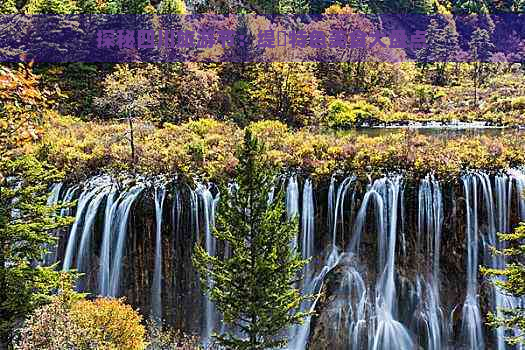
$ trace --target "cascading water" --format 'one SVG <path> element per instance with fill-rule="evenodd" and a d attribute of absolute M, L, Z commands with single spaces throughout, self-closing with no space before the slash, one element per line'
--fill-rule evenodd
<path fill-rule="evenodd" d="M 155 187 L 155 202 L 156 224 L 155 255 L 154 274 L 151 292 L 152 294 L 152 318 L 156 325 L 160 325 L 162 321 L 162 302 L 161 298 L 162 284 L 162 220 L 164 203 L 166 192 L 165 186 L 161 186 L 159 187 Z"/>
<path fill-rule="evenodd" d="M 50 194 L 46 202 L 47 206 L 53 206 L 58 204 L 60 197 L 60 193 L 62 189 L 63 185 L 62 183 L 57 183 L 52 186 Z M 47 252 L 42 258 L 42 262 L 44 266 L 48 266 L 52 264 L 55 260 L 56 254 L 56 244 L 46 244 L 44 247 Z M 52 235 L 56 236 L 56 230 Z"/>
<path fill-rule="evenodd" d="M 100 190 L 100 192 L 89 202 L 84 219 L 83 229 L 78 250 L 77 263 L 77 271 L 82 272 L 87 272 L 89 268 L 89 261 L 92 254 L 91 247 L 93 232 L 93 227 L 99 206 L 105 197 L 110 193 L 111 189 L 109 186 Z M 81 280 L 78 286 L 82 291 L 85 287 L 83 284 L 84 280 Z"/>
<path fill-rule="evenodd" d="M 115 211 L 122 196 L 115 201 L 115 199 L 117 192 L 114 187 L 107 199 L 104 214 L 104 225 L 102 237 L 102 242 L 100 252 L 99 282 L 99 294 L 103 296 L 109 295 L 110 277 L 111 255 L 111 244 L 112 246 L 114 228 L 113 223 Z"/>
<path fill-rule="evenodd" d="M 96 196 L 101 189 L 100 184 L 97 183 L 99 179 L 95 179 L 96 181 L 88 186 L 82 193 L 78 201 L 78 205 L 76 211 L 75 220 L 70 231 L 63 264 L 63 270 L 66 271 L 72 269 L 74 256 L 78 243 L 78 233 L 80 224 L 84 222 L 84 216 L 86 207 L 90 204 L 91 200 Z M 93 206 L 87 210 L 93 210 Z M 88 212 L 88 216 L 92 213 Z M 106 187 L 106 184 L 101 185 Z M 98 208 L 98 205 L 95 207 Z"/>
<path fill-rule="evenodd" d="M 410 336 L 406 329 L 400 322 L 396 320 L 396 288 L 394 279 L 395 271 L 395 255 L 399 201 L 400 188 L 402 184 L 401 176 L 396 176 L 390 179 L 383 179 L 375 181 L 372 189 L 380 193 L 387 213 L 383 218 L 384 222 L 382 226 L 386 234 L 379 237 L 379 248 L 385 252 L 379 255 L 385 259 L 385 265 L 381 276 L 376 287 L 376 293 L 375 310 L 377 321 L 372 349 L 377 350 L 381 349 L 385 350 L 390 349 L 412 349 L 414 345 Z"/>
<path fill-rule="evenodd" d="M 207 253 L 213 256 L 216 254 L 216 240 L 213 235 L 213 231 L 215 226 L 215 212 L 219 196 L 214 197 L 208 187 L 198 183 L 195 193 L 201 200 L 203 204 L 203 218 L 204 220 L 203 225 L 205 237 L 205 245 Z M 202 333 L 204 346 L 207 346 L 209 343 L 214 330 L 216 329 L 218 321 L 218 317 L 216 309 L 213 303 L 206 294 L 204 297 L 203 303 L 204 305 L 204 328 Z"/>
<path fill-rule="evenodd" d="M 301 287 L 304 293 L 315 294 L 321 290 L 331 293 L 326 298 L 318 297 L 301 305 L 301 310 L 316 310 L 318 314 L 305 320 L 304 324 L 290 331 L 289 349 L 304 350 L 309 342 L 315 342 L 324 325 L 329 325 L 326 348 L 367 350 L 400 349 L 514 349 L 505 344 L 503 331 L 485 331 L 484 312 L 480 307 L 480 300 L 490 300 L 490 308 L 524 305 L 522 299 L 509 297 L 492 287 L 479 287 L 478 266 L 505 267 L 505 258 L 490 253 L 489 246 L 504 247 L 495 233 L 511 231 L 518 219 L 525 219 L 525 198 L 520 195 L 525 189 L 525 176 L 520 169 L 489 175 L 482 172 L 466 173 L 460 180 L 461 188 L 453 187 L 430 176 L 422 177 L 416 185 L 399 175 L 371 180 L 365 189 L 362 180 L 352 176 L 342 178 L 334 175 L 324 190 L 322 183 L 314 189 L 311 179 L 298 180 L 297 176 L 290 177 L 286 183 L 286 204 L 289 217 L 299 214 L 300 232 L 296 244 L 303 258 L 314 258 L 305 269 L 305 278 Z M 135 230 L 129 231 L 128 223 L 133 209 L 133 205 L 146 187 L 140 184 L 124 189 L 100 178 L 94 178 L 81 187 L 54 186 L 49 203 L 66 202 L 78 196 L 75 219 L 58 252 L 66 270 L 74 267 L 91 274 L 98 272 L 98 283 L 86 283 L 86 288 L 96 287 L 99 294 L 109 296 L 131 295 L 135 304 L 142 290 L 129 288 L 136 276 L 122 274 L 124 266 L 152 260 L 135 257 L 125 258 L 126 249 L 136 250 L 143 240 Z M 175 263 L 180 264 L 184 260 L 178 256 L 163 262 L 163 256 L 169 256 L 165 243 L 172 242 L 161 216 L 165 206 L 170 205 L 173 227 L 177 226 L 177 244 L 190 244 L 200 240 L 212 256 L 222 252 L 212 234 L 218 197 L 209 186 L 200 184 L 195 190 L 183 191 L 168 205 L 165 188 L 155 187 L 155 244 L 143 244 L 138 251 L 154 255 L 153 283 L 145 281 L 145 288 L 151 287 L 151 315 L 159 319 L 172 316 L 165 308 L 180 300 L 162 281 L 164 269 L 174 281 Z M 202 297 L 202 323 L 198 330 L 206 345 L 214 331 L 220 331 L 220 316 L 208 298 Z M 177 279 L 177 290 L 199 292 L 196 280 L 191 287 L 180 286 Z M 189 274 L 180 278 L 180 284 L 188 284 Z M 455 242 L 463 239 L 464 232 L 465 250 Z M 457 211 L 465 207 L 466 215 L 455 215 Z M 177 252 L 192 249 L 190 245 L 178 248 Z M 71 211 L 65 207 L 59 214 L 68 215 Z M 191 316 L 191 309 L 187 315 L 179 315 L 177 320 Z M 483 262 L 477 255 L 484 251 Z M 128 271 L 135 273 L 137 264 Z M 126 276 L 126 289 L 121 283 Z M 463 197 L 464 201 L 455 201 L 456 197 Z M 459 268 L 459 273 L 449 273 Z"/>
<path fill-rule="evenodd" d="M 287 187 L 286 192 L 286 211 L 288 219 L 292 219 L 299 215 L 299 190 L 296 176 L 294 175 L 289 178 Z M 291 245 L 294 249 L 298 247 L 297 237 L 294 237 L 291 243 Z"/>
<path fill-rule="evenodd" d="M 426 338 L 426 349 L 433 350 L 442 349 L 447 342 L 444 316 L 440 301 L 440 282 L 439 278 L 440 268 L 440 249 L 443 220 L 443 203 L 441 189 L 439 182 L 435 180 L 433 176 L 427 176 L 420 181 L 418 195 L 418 224 L 416 250 L 424 256 L 428 257 L 429 262 L 426 267 L 424 263 L 418 274 L 417 279 L 416 298 L 419 303 L 417 309 L 421 310 L 419 319 L 422 324 L 422 331 L 417 333 L 424 333 L 423 338 Z"/>
<path fill-rule="evenodd" d="M 131 208 L 134 202 L 144 189 L 143 185 L 134 185 L 132 188 L 125 192 L 116 210 L 115 215 L 116 217 L 112 220 L 116 225 L 116 240 L 114 249 L 111 253 L 112 257 L 109 284 L 108 296 L 115 297 L 119 296 L 121 285 L 121 278 L 124 254 L 124 248 L 127 235 L 128 219 Z"/>
<path fill-rule="evenodd" d="M 313 187 L 311 179 L 307 179 L 304 184 L 302 197 L 301 232 L 301 255 L 303 259 L 311 259 L 314 255 L 314 248 L 315 228 L 314 215 L 315 217 Z M 305 325 L 290 327 L 288 338 L 289 338 L 289 349 L 303 348 L 303 336 L 300 335 L 304 332 Z M 314 268 L 314 261 L 310 261 L 303 269 L 302 291 L 303 295 L 310 294 L 312 286 L 312 280 Z M 290 179 L 287 191 L 287 203 L 291 203 L 287 212 L 289 218 L 299 213 L 290 215 L 291 211 L 295 210 L 294 204 L 298 199 L 298 186 L 295 180 Z M 300 311 L 303 312 L 308 311 L 311 307 L 311 301 L 307 300 L 301 304 Z"/>
<path fill-rule="evenodd" d="M 315 226 L 314 219 L 315 214 L 314 209 L 314 199 L 312 181 L 308 178 L 305 182 L 303 190 L 302 222 L 301 229 L 302 243 L 301 241 L 302 259 L 311 259 L 314 255 Z M 313 265 L 312 261 L 304 267 L 303 276 L 303 283 L 305 286 L 310 284 Z"/>
<path fill-rule="evenodd" d="M 469 174 L 462 177 L 467 215 L 467 264 L 466 268 L 467 274 L 467 287 L 466 296 L 462 312 L 462 335 L 465 345 L 469 349 L 484 349 L 483 329 L 477 292 L 478 246 L 478 179 L 476 175 Z"/>

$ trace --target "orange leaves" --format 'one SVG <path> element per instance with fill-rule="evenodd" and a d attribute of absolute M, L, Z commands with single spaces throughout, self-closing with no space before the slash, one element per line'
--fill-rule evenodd
<path fill-rule="evenodd" d="M 23 66 L 21 66 L 16 70 L 3 67 L 0 70 L 0 148 L 2 157 L 9 157 L 15 149 L 23 147 L 27 144 L 32 143 L 40 139 L 42 132 L 41 124 L 42 124 L 48 111 L 47 95 L 38 89 L 38 78 Z"/>

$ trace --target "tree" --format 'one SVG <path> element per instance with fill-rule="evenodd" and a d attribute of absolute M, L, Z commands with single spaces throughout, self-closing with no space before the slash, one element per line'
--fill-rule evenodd
<path fill-rule="evenodd" d="M 35 349 L 44 350 L 67 349 L 96 349 L 103 350 L 107 349 L 136 350 L 145 349 L 145 327 L 141 323 L 142 318 L 139 313 L 124 303 L 124 299 L 117 299 L 99 298 L 92 301 L 84 299 L 85 295 L 74 291 L 72 276 L 62 272 L 59 294 L 53 297 L 51 303 L 35 310 L 25 321 L 19 332 L 14 346 L 14 350 L 28 350 Z"/>
<path fill-rule="evenodd" d="M 220 344 L 229 349 L 248 349 L 252 350 L 284 347 L 287 343 L 282 331 L 291 325 L 302 322 L 305 314 L 296 311 L 301 303 L 305 299 L 294 286 L 300 272 L 306 263 L 291 246 L 291 241 L 297 234 L 297 220 L 288 221 L 285 214 L 283 191 L 279 190 L 273 201 L 267 201 L 273 184 L 274 175 L 264 155 L 264 147 L 252 135 L 249 129 L 246 129 L 243 144 L 237 152 L 239 162 L 236 168 L 236 188 L 221 200 L 218 213 L 217 228 L 214 233 L 217 239 L 226 243 L 231 249 L 231 254 L 223 258 L 211 256 L 199 245 L 195 246 L 194 263 L 201 277 L 202 283 L 224 318 L 224 322 L 232 329 L 239 329 L 242 333 L 242 337 L 233 332 L 215 336 Z M 223 193 L 227 193 L 226 184 L 222 185 Z"/>
<path fill-rule="evenodd" d="M 305 14 L 309 13 L 309 2 L 305 0 L 278 0 L 277 3 L 277 14 Z"/>
<path fill-rule="evenodd" d="M 417 56 L 419 61 L 424 62 L 423 66 L 431 65 L 432 77 L 431 76 L 432 84 L 444 86 L 448 81 L 447 72 L 448 62 L 452 61 L 459 50 L 458 37 L 455 25 L 453 21 L 431 19 L 426 31 L 427 46 L 417 51 Z"/>
<path fill-rule="evenodd" d="M 317 65 L 307 62 L 289 63 L 285 62 L 255 63 L 255 79 L 251 81 L 249 93 L 254 110 L 255 118 L 263 119 L 266 114 L 294 126 L 303 126 L 316 124 L 319 113 L 318 107 L 324 96 L 323 92 L 319 86 L 319 82 L 314 73 Z"/>
<path fill-rule="evenodd" d="M 478 93 L 479 85 L 483 82 L 486 77 L 486 64 L 495 45 L 490 41 L 490 34 L 488 30 L 479 28 L 473 32 L 469 45 L 471 56 L 474 61 L 472 74 L 474 83 L 474 98 L 475 106 L 478 106 Z"/>
<path fill-rule="evenodd" d="M 69 14 L 74 13 L 77 9 L 75 2 L 71 0 L 30 0 L 25 7 L 25 13 L 30 14 Z"/>
<path fill-rule="evenodd" d="M 498 234 L 500 241 L 508 243 L 508 247 L 500 250 L 493 248 L 493 253 L 507 257 L 507 265 L 503 268 L 499 269 L 495 268 L 482 268 L 480 272 L 489 277 L 493 277 L 493 283 L 504 293 L 516 297 L 521 297 L 525 295 L 525 265 L 522 258 L 525 254 L 525 244 L 523 243 L 525 238 L 525 223 L 521 223 L 512 233 L 502 233 Z M 488 324 L 495 328 L 502 327 L 507 330 L 518 329 L 519 331 L 513 336 L 508 336 L 506 340 L 510 345 L 525 344 L 525 309 L 520 307 L 514 308 L 504 308 L 499 310 L 500 314 L 489 313 Z"/>
<path fill-rule="evenodd" d="M 49 116 L 48 95 L 38 90 L 38 79 L 31 72 L 28 66 L 14 70 L 0 67 L 0 286 L 0 347 L 9 340 L 9 336 L 16 323 L 35 308 L 49 300 L 49 295 L 58 286 L 59 274 L 51 267 L 42 267 L 36 264 L 46 252 L 44 246 L 55 243 L 51 231 L 69 222 L 68 219 L 54 215 L 57 208 L 46 206 L 49 183 L 57 181 L 62 175 L 51 166 L 31 155 L 25 155 L 21 148 L 29 148 L 41 135 L 41 126 Z"/>
<path fill-rule="evenodd" d="M 147 13 L 147 10 L 150 5 L 149 0 L 111 0 L 108 4 L 108 12 L 111 14 L 143 14 Z"/>
<path fill-rule="evenodd" d="M 96 0 L 77 0 L 76 2 L 79 9 L 82 14 L 96 14 L 100 13 L 100 11 Z"/>
<path fill-rule="evenodd" d="M 134 138 L 134 129 L 133 120 L 137 117 L 148 115 L 149 109 L 158 105 L 158 84 L 160 72 L 156 66 L 152 65 L 148 65 L 143 68 L 132 68 L 128 65 L 116 65 L 116 71 L 107 77 L 103 83 L 104 89 L 104 96 L 95 98 L 94 103 L 99 109 L 127 119 L 129 126 L 129 139 L 131 151 L 132 164 L 135 166 L 137 159 Z"/>

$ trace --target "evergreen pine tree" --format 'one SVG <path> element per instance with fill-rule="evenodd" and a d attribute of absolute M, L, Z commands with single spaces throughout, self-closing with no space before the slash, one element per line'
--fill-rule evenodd
<path fill-rule="evenodd" d="M 427 47 L 420 49 L 417 53 L 418 59 L 424 63 L 425 68 L 431 67 L 430 71 L 432 75 L 431 79 L 433 84 L 438 85 L 446 85 L 448 79 L 446 70 L 449 62 L 459 50 L 458 39 L 458 35 L 453 20 L 450 23 L 445 20 L 439 21 L 435 19 L 431 19 L 426 31 Z"/>
<path fill-rule="evenodd" d="M 47 92 L 41 92 L 38 88 L 38 80 L 31 72 L 29 67 L 21 68 L 15 71 L 0 67 L 0 80 L 5 83 L 0 85 L 0 274 L 0 348 L 4 349 L 15 323 L 21 321 L 27 314 L 42 303 L 47 301 L 50 294 L 59 284 L 59 274 L 51 267 L 39 267 L 37 263 L 44 255 L 46 246 L 55 242 L 49 232 L 70 221 L 54 215 L 57 208 L 47 207 L 46 203 L 48 195 L 47 190 L 49 183 L 57 181 L 60 174 L 51 167 L 32 156 L 24 156 L 20 149 L 38 139 L 42 124 L 48 112 Z"/>
<path fill-rule="evenodd" d="M 219 205 L 217 228 L 214 233 L 218 240 L 226 243 L 231 248 L 231 254 L 223 258 L 211 256 L 198 244 L 195 249 L 194 263 L 201 276 L 202 283 L 224 318 L 224 322 L 232 329 L 241 330 L 242 337 L 233 332 L 215 336 L 219 343 L 229 349 L 248 349 L 253 350 L 285 347 L 287 341 L 283 331 L 292 324 L 300 323 L 306 314 L 296 311 L 304 299 L 294 285 L 302 268 L 306 263 L 290 245 L 291 240 L 297 235 L 297 220 L 288 221 L 286 217 L 282 189 L 278 191 L 273 201 L 269 202 L 269 194 L 272 188 L 274 175 L 266 160 L 263 147 L 247 128 L 244 141 L 237 154 L 239 161 L 236 171 L 236 186 L 228 193 L 225 185 L 221 186 L 225 194 Z"/>
<path fill-rule="evenodd" d="M 1 286 L 0 291 L 0 345 L 6 342 L 16 322 L 21 320 L 35 308 L 50 300 L 49 296 L 54 289 L 58 287 L 59 275 L 52 267 L 45 267 L 35 266 L 45 253 L 44 247 L 56 243 L 54 239 L 50 234 L 52 230 L 69 222 L 63 218 L 53 215 L 57 208 L 47 207 L 46 202 L 48 195 L 47 188 L 49 183 L 57 180 L 59 174 L 51 167 L 30 156 L 24 156 L 13 159 L 3 159 L 0 163 L 0 171 L 5 177 L 0 184 L 0 282 Z"/>
<path fill-rule="evenodd" d="M 474 85 L 474 103 L 477 108 L 478 105 L 478 90 L 480 85 L 486 77 L 486 63 L 495 45 L 490 41 L 490 33 L 485 29 L 478 28 L 473 33 L 469 45 L 471 57 L 474 60 L 472 74 Z"/>
<path fill-rule="evenodd" d="M 507 264 L 503 269 L 485 268 L 481 268 L 481 272 L 486 276 L 493 277 L 493 282 L 503 293 L 517 297 L 523 297 L 525 294 L 525 265 L 522 260 L 525 255 L 525 223 L 521 223 L 512 233 L 499 233 L 499 240 L 507 243 L 508 247 L 500 250 L 494 248 L 492 253 L 507 257 Z M 520 332 L 517 336 L 508 336 L 506 339 L 509 345 L 525 344 L 525 309 L 520 307 L 515 308 L 506 308 L 500 309 L 500 314 L 489 313 L 488 318 L 488 324 L 495 328 L 502 327 L 507 330 L 513 329 L 517 328 Z"/>

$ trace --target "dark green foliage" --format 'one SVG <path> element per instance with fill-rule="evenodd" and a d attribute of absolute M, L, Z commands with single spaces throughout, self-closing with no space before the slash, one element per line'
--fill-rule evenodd
<path fill-rule="evenodd" d="M 494 278 L 493 283 L 505 293 L 517 297 L 521 297 L 525 295 L 525 266 L 522 259 L 525 255 L 525 244 L 523 243 L 525 238 L 525 224 L 521 223 L 512 233 L 499 233 L 499 240 L 507 243 L 508 247 L 499 250 L 493 248 L 493 254 L 506 256 L 508 263 L 504 269 L 481 268 L 481 272 L 485 275 Z M 521 308 L 506 309 L 500 309 L 500 314 L 489 313 L 488 318 L 488 324 L 495 328 L 502 327 L 506 329 L 510 329 L 519 328 L 521 335 L 507 337 L 507 342 L 512 345 L 519 344 L 525 344 L 525 309 Z"/>
<path fill-rule="evenodd" d="M 75 2 L 71 0 L 30 0 L 27 4 L 24 9 L 26 14 L 68 14 L 75 13 L 77 9 Z"/>
<path fill-rule="evenodd" d="M 211 256 L 198 244 L 195 249 L 194 263 L 200 273 L 202 282 L 218 309 L 223 314 L 225 323 L 242 331 L 242 337 L 232 333 L 216 336 L 217 340 L 228 349 L 261 349 L 278 348 L 286 345 L 286 339 L 282 332 L 290 325 L 300 323 L 306 314 L 295 311 L 304 299 L 294 285 L 302 268 L 306 263 L 291 246 L 291 241 L 298 233 L 297 220 L 288 221 L 286 217 L 282 190 L 276 190 L 277 194 L 272 202 L 268 203 L 269 194 L 273 185 L 274 174 L 263 155 L 263 147 L 247 128 L 243 145 L 238 152 L 239 163 L 236 169 L 236 183 L 238 187 L 229 195 L 221 198 L 218 214 L 218 227 L 214 233 L 218 240 L 225 242 L 231 250 L 231 254 L 223 259 L 218 257 Z M 227 193 L 226 185 L 222 185 L 223 193 Z"/>
<path fill-rule="evenodd" d="M 48 184 L 58 179 L 59 174 L 49 166 L 30 156 L 25 156 L 14 159 L 4 159 L 0 164 L 0 170 L 6 178 L 0 183 L 0 334 L 0 342 L 6 339 L 17 321 L 22 319 L 35 308 L 49 300 L 49 293 L 58 286 L 59 274 L 53 268 L 36 266 L 36 262 L 41 260 L 45 252 L 44 245 L 54 243 L 54 238 L 49 234 L 52 230 L 69 222 L 69 220 L 64 218 L 55 216 L 56 208 L 46 206 Z"/>
<path fill-rule="evenodd" d="M 77 6 L 79 9 L 80 13 L 85 14 L 97 14 L 99 13 L 99 9 L 98 9 L 96 0 L 77 0 Z"/>
<path fill-rule="evenodd" d="M 432 84 L 443 86 L 449 82 L 446 69 L 449 61 L 453 61 L 459 49 L 458 38 L 458 34 L 453 21 L 449 22 L 445 20 L 440 20 L 432 19 L 427 29 L 427 47 L 422 49 L 417 52 L 418 59 L 422 61 L 432 62 L 433 63 L 423 64 L 424 68 L 428 71 Z"/>
<path fill-rule="evenodd" d="M 279 0 L 278 3 L 277 13 L 282 14 L 305 14 L 309 13 L 309 0 Z"/>
<path fill-rule="evenodd" d="M 454 2 L 454 13 L 459 14 L 483 14 L 488 13 L 488 9 L 484 1 L 476 0 L 462 0 Z"/>
<path fill-rule="evenodd" d="M 146 14 L 146 7 L 150 4 L 149 0 L 112 0 L 108 2 L 108 12 L 112 14 Z"/>
<path fill-rule="evenodd" d="M 469 43 L 470 53 L 475 62 L 473 64 L 472 74 L 474 85 L 474 102 L 477 107 L 478 103 L 478 93 L 479 85 L 484 82 L 488 75 L 487 59 L 489 58 L 494 47 L 494 45 L 491 41 L 489 32 L 485 29 L 478 28 L 473 33 Z"/>
<path fill-rule="evenodd" d="M 485 61 L 490 57 L 491 53 L 494 48 L 494 44 L 491 41 L 489 30 L 485 29 L 477 28 L 473 33 L 471 39 L 469 43 L 469 47 L 471 52 L 472 58 L 476 60 Z"/>

